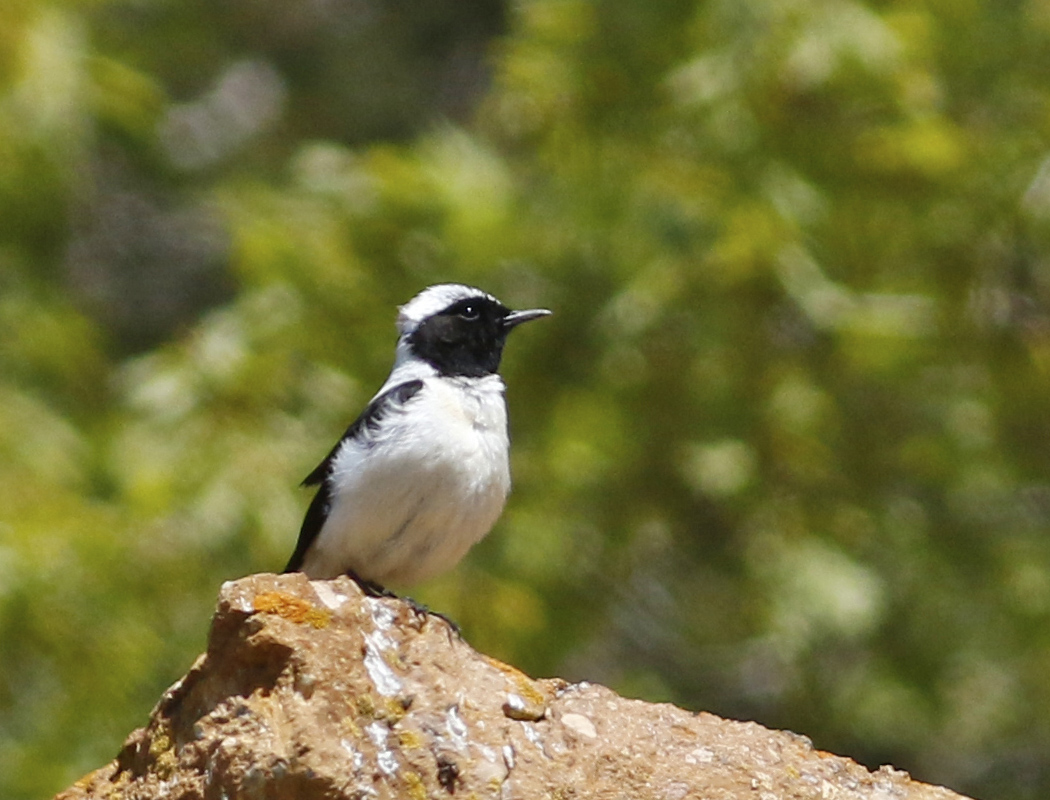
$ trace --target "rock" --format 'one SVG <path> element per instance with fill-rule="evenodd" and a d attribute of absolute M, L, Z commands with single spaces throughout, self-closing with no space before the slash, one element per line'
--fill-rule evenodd
<path fill-rule="evenodd" d="M 132 733 L 116 759 L 58 795 L 61 800 L 163 798 L 186 800 L 261 798 L 268 800 L 363 800 L 367 798 L 524 798 L 572 800 L 635 798 L 726 800 L 960 800 L 954 792 L 912 781 L 907 774 L 885 766 L 874 773 L 850 760 L 816 750 L 805 737 L 660 704 L 624 699 L 602 686 L 531 679 L 514 668 L 477 653 L 438 618 L 421 616 L 400 599 L 365 597 L 349 578 L 310 582 L 302 574 L 254 576 L 223 585 L 206 652 L 159 701 L 146 727 Z"/>

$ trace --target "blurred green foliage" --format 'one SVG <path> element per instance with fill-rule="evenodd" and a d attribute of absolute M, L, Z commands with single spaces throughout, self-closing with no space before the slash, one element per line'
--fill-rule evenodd
<path fill-rule="evenodd" d="M 0 797 L 43 797 L 106 761 L 201 649 L 220 582 L 284 565 L 309 496 L 296 487 L 383 380 L 392 358 L 394 306 L 433 281 L 475 282 L 516 306 L 545 305 L 557 315 L 513 340 L 505 359 L 514 438 L 515 491 L 499 527 L 456 572 L 416 593 L 461 622 L 470 642 L 533 673 L 602 681 L 626 693 L 793 729 L 872 765 L 886 761 L 978 797 L 1017 800 L 1050 795 L 1050 8 L 1045 0 L 667 0 L 526 0 L 507 8 L 491 3 L 325 4 L 12 0 L 0 7 Z"/>

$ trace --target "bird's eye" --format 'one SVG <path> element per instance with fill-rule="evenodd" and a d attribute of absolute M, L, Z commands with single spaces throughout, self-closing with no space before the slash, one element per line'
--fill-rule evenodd
<path fill-rule="evenodd" d="M 470 304 L 463 307 L 459 314 L 460 317 L 467 320 L 474 320 L 478 319 L 480 312 L 478 306 Z"/>

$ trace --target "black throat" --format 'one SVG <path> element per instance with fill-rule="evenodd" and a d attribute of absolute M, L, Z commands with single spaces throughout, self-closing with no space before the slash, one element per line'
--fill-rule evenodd
<path fill-rule="evenodd" d="M 435 367 L 442 376 L 481 377 L 497 373 L 508 331 L 503 321 L 510 312 L 504 305 L 487 298 L 469 298 L 457 302 L 443 311 L 424 320 L 408 338 L 408 343 L 414 353 Z"/>

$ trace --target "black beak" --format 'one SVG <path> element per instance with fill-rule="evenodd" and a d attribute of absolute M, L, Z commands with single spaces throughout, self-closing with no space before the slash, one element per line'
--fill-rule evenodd
<path fill-rule="evenodd" d="M 532 320 L 551 315 L 552 311 L 545 309 L 530 309 L 510 312 L 507 316 L 504 317 L 502 322 L 504 329 L 508 331 L 522 323 Z"/>

